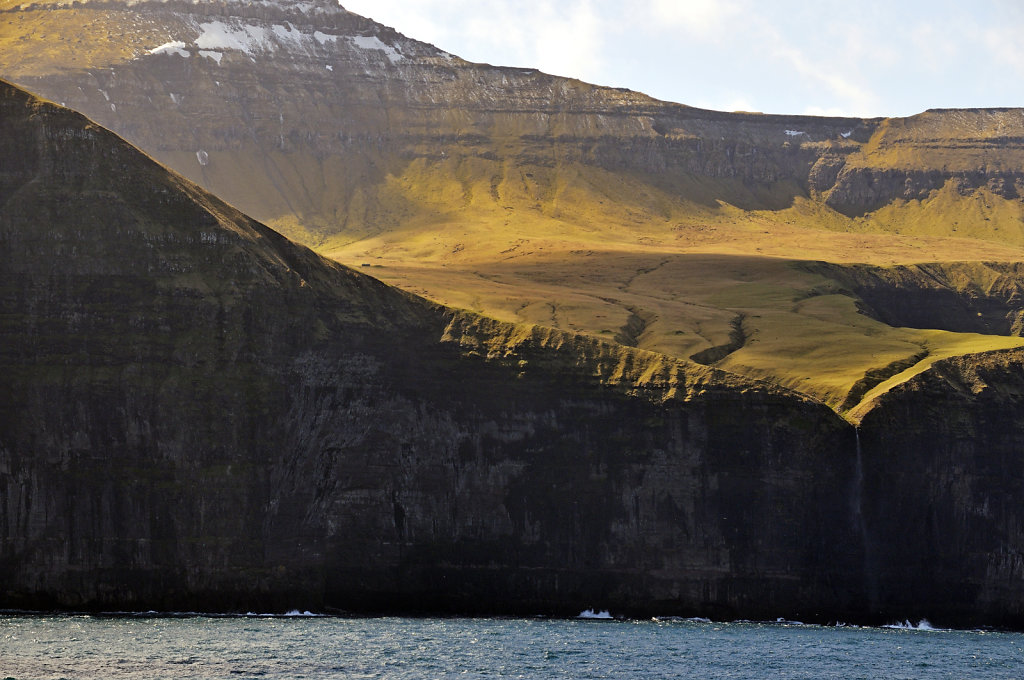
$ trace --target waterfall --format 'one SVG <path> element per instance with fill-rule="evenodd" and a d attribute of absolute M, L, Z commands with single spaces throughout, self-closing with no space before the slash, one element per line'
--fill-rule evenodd
<path fill-rule="evenodd" d="M 863 536 L 864 531 L 864 524 L 862 508 L 863 496 L 864 472 L 863 467 L 861 443 L 859 433 L 859 427 L 854 426 L 855 436 L 856 451 L 855 466 L 855 483 L 853 497 L 853 509 Z"/>
<path fill-rule="evenodd" d="M 863 509 L 864 487 L 864 470 L 859 427 L 855 427 L 855 454 L 854 483 L 851 501 L 853 516 L 853 523 L 854 529 L 859 536 L 863 550 L 863 564 L 866 592 L 869 602 L 875 603 L 878 598 L 878 590 L 877 575 L 873 568 L 874 561 L 873 552 L 869 539 L 867 525 Z"/>

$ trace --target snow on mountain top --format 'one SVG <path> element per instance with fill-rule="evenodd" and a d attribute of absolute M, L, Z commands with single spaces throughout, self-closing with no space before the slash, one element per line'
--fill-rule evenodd
<path fill-rule="evenodd" d="M 290 24 L 258 24 L 234 19 L 225 21 L 219 20 L 198 22 L 199 36 L 189 44 L 180 40 L 168 42 L 149 51 L 150 54 L 177 54 L 188 57 L 189 53 L 185 48 L 192 45 L 202 51 L 217 50 L 236 50 L 254 56 L 282 49 L 290 53 L 311 55 L 344 37 L 353 46 L 362 50 L 380 51 L 393 65 L 406 59 L 399 48 L 384 42 L 376 36 L 343 36 L 325 33 L 320 31 L 306 32 Z"/>
<path fill-rule="evenodd" d="M 365 50 L 376 50 L 383 51 L 389 60 L 393 63 L 397 63 L 403 60 L 404 56 L 394 47 L 383 43 L 380 39 L 375 36 L 355 36 L 348 39 L 356 46 Z"/>

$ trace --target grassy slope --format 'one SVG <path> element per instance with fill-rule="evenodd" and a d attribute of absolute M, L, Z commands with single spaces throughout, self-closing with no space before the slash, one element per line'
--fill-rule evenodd
<path fill-rule="evenodd" d="M 516 168 L 519 181 L 460 168 L 429 168 L 422 165 L 386 181 L 395 201 L 414 206 L 418 218 L 406 221 L 401 228 L 347 243 L 338 238 L 322 245 L 323 252 L 388 282 L 449 305 L 479 311 L 504 320 L 526 322 L 581 332 L 682 358 L 732 343 L 738 322 L 744 341 L 715 365 L 733 372 L 780 383 L 840 409 L 864 374 L 923 356 L 918 371 L 940 357 L 1022 345 L 1022 339 L 890 327 L 859 313 L 854 300 L 840 291 L 835 281 L 803 271 L 794 264 L 809 260 L 885 265 L 945 261 L 1016 261 L 1024 258 L 1024 247 L 987 240 L 960 238 L 938 227 L 931 233 L 888 234 L 870 223 L 883 217 L 847 218 L 806 197 L 782 211 L 743 211 L 723 203 L 713 208 L 684 201 L 656 189 L 644 179 L 577 168 Z M 912 218 L 927 224 L 927 214 Z"/>

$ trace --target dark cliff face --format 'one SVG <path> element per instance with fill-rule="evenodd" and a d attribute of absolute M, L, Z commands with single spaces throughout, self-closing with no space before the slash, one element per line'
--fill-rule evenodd
<path fill-rule="evenodd" d="M 656 355 L 560 333 L 514 327 L 436 308 L 298 248 L 157 165 L 88 121 L 5 86 L 0 97 L 0 147 L 4 152 L 0 221 L 0 295 L 3 317 L 0 368 L 6 384 L 0 396 L 0 606 L 34 608 L 251 610 L 293 607 L 480 612 L 576 613 L 586 606 L 612 607 L 622 612 L 821 617 L 856 607 L 858 548 L 848 504 L 853 457 L 848 428 L 827 409 L 783 391 Z"/>
<path fill-rule="evenodd" d="M 78 116 L 4 85 L 0 92 L 0 376 L 0 607 L 85 609 L 268 610 L 300 607 L 324 610 L 574 614 L 590 606 L 622 613 L 880 622 L 924 615 L 941 624 L 1024 625 L 1024 590 L 1019 586 L 1021 465 L 1021 356 L 1013 352 L 946 361 L 878 400 L 862 421 L 859 436 L 829 409 L 783 390 L 667 357 L 551 330 L 514 326 L 433 306 L 316 256 L 247 218 Z"/>
<path fill-rule="evenodd" d="M 872 606 L 880 610 L 903 610 L 911 616 L 927 616 L 956 621 L 963 625 L 1005 625 L 1020 627 L 1024 608 L 1020 595 L 1024 553 L 1021 500 L 1024 495 L 1024 432 L 1019 421 L 1024 399 L 1024 355 L 1016 350 L 941 361 L 927 372 L 885 395 L 861 423 L 860 436 L 863 453 L 863 508 L 866 531 L 866 561 Z"/>

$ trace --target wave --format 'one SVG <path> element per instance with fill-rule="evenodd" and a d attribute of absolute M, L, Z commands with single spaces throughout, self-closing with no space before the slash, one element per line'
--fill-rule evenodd
<path fill-rule="evenodd" d="M 882 628 L 891 629 L 907 630 L 930 631 L 945 631 L 950 629 L 935 628 L 927 619 L 922 618 L 916 625 L 909 620 L 881 626 Z"/>
<path fill-rule="evenodd" d="M 692 617 L 670 616 L 657 616 L 652 617 L 652 621 L 658 622 L 681 623 L 695 623 L 708 624 L 713 623 L 711 619 L 704 617 Z"/>
<path fill-rule="evenodd" d="M 576 618 L 583 619 L 612 620 L 613 618 L 609 611 L 607 610 L 596 611 L 592 609 L 588 609 L 581 612 Z"/>
<path fill-rule="evenodd" d="M 124 610 L 95 612 L 83 611 L 24 610 L 14 609 L 0 609 L 0 616 L 27 616 L 36 617 L 55 616 L 113 618 L 221 618 L 225 619 L 238 618 L 332 618 L 331 614 L 321 614 L 306 610 L 293 609 L 283 613 L 231 612 L 173 611 L 159 611 L 155 610 L 139 611 L 128 611 Z"/>

